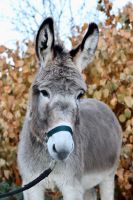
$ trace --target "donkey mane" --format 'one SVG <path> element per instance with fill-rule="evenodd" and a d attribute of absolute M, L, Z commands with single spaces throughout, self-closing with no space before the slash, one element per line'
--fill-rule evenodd
<path fill-rule="evenodd" d="M 57 57 L 55 56 L 60 55 L 64 53 L 64 49 L 63 45 L 59 44 L 56 44 L 54 47 L 54 56 Z"/>

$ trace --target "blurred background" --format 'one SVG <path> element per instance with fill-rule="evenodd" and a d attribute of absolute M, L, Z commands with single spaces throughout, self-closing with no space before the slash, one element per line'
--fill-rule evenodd
<path fill-rule="evenodd" d="M 121 124 L 123 131 L 123 143 L 119 165 L 116 176 L 115 200 L 133 200 L 133 0 L 128 1 L 124 0 L 77 0 L 79 1 L 70 0 L 8 0 L 0 1 L 0 87 L 0 192 L 5 192 L 20 187 L 21 183 L 21 178 L 18 171 L 16 159 L 17 153 L 17 146 L 19 139 L 19 134 L 21 130 L 26 110 L 29 89 L 37 69 L 37 62 L 34 49 L 34 42 L 37 30 L 42 21 L 49 16 L 53 16 L 55 23 L 55 32 L 56 38 L 61 40 L 65 45 L 68 50 L 80 43 L 90 22 L 94 22 L 98 24 L 100 32 L 99 44 L 93 61 L 84 72 L 84 77 L 88 86 L 86 97 L 96 98 L 108 104 L 115 113 Z M 46 196 L 47 199 L 57 200 L 62 198 L 60 192 L 56 191 L 47 191 Z M 18 200 L 22 199 L 22 194 L 9 198 Z"/>

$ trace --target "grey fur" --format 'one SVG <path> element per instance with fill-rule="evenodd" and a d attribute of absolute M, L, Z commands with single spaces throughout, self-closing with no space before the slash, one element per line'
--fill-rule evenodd
<path fill-rule="evenodd" d="M 82 184 L 82 180 L 87 174 L 90 178 L 92 174 L 98 176 L 106 172 L 107 174 L 100 182 L 96 181 L 97 184 L 101 184 L 105 181 L 110 182 L 114 176 L 120 154 L 122 131 L 118 121 L 109 107 L 103 103 L 95 99 L 85 99 L 77 100 L 76 97 L 81 90 L 86 90 L 86 85 L 78 69 L 75 64 L 74 58 L 71 58 L 70 53 L 60 46 L 60 52 L 58 47 L 54 53 L 51 50 L 52 60 L 50 55 L 45 67 L 44 67 L 41 59 L 41 66 L 39 69 L 31 88 L 30 97 L 28 108 L 20 138 L 20 141 L 18 151 L 18 162 L 21 175 L 23 180 L 23 184 L 25 184 L 41 173 L 44 169 L 48 168 L 52 159 L 47 150 L 47 144 L 45 140 L 47 131 L 61 120 L 64 121 L 69 121 L 73 126 L 73 130 L 74 150 L 66 160 L 62 161 L 58 160 L 56 167 L 48 179 L 49 180 L 44 181 L 38 186 L 24 193 L 25 200 L 35 200 L 37 195 L 39 195 L 38 200 L 41 200 L 42 194 L 47 187 L 57 185 L 62 192 L 65 200 L 83 200 L 83 195 L 86 189 Z M 50 101 L 45 106 L 40 105 L 40 91 L 43 89 L 47 89 L 50 93 Z M 102 193 L 101 200 L 105 200 L 106 194 Z M 91 188 L 88 184 L 87 190 Z M 93 178 L 89 180 L 93 182 Z M 69 195 L 66 193 L 70 191 Z M 112 195 L 113 193 L 113 187 L 112 189 Z M 108 198 L 109 200 L 114 198 Z"/>

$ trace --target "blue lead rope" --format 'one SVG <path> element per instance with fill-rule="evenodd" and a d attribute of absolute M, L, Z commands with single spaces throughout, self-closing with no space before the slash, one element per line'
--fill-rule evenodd
<path fill-rule="evenodd" d="M 73 135 L 73 132 L 70 126 L 63 125 L 59 125 L 61 126 L 58 126 L 52 129 L 48 132 L 47 131 L 47 136 L 48 138 L 52 136 L 54 134 L 58 132 L 65 131 L 72 133 L 70 134 Z"/>

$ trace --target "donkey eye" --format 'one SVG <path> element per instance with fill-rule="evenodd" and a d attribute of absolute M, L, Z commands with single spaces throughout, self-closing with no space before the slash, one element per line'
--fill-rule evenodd
<path fill-rule="evenodd" d="M 84 96 L 85 92 L 83 91 L 81 91 L 77 96 L 77 100 L 79 100 Z"/>
<path fill-rule="evenodd" d="M 50 97 L 49 93 L 45 90 L 42 90 L 40 91 L 44 97 Z"/>

